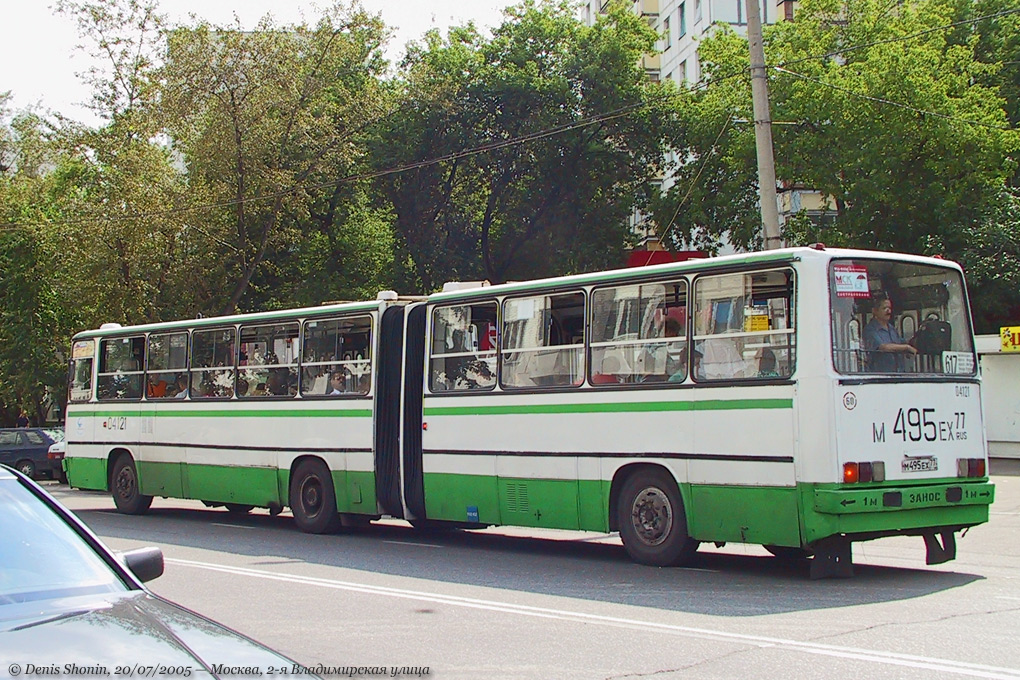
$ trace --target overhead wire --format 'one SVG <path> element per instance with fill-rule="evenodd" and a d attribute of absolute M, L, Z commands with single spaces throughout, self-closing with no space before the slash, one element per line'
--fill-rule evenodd
<path fill-rule="evenodd" d="M 274 200 L 294 193 L 329 188 L 342 184 L 401 173 L 500 149 L 519 145 L 623 117 L 636 109 L 645 107 L 644 102 L 618 108 L 612 111 L 578 120 L 508 139 L 484 144 L 424 160 L 375 171 L 359 173 L 317 184 L 300 184 L 271 193 L 250 197 L 144 213 L 100 217 L 95 219 L 107 222 L 139 220 L 170 216 L 182 213 Z M 12 228 L 35 226 L 64 226 L 84 222 L 84 218 L 31 223 L 0 223 L 0 231 Z"/>
<path fill-rule="evenodd" d="M 728 128 L 731 121 L 731 117 L 727 116 L 711 148 L 710 153 L 706 154 L 697 172 L 688 185 L 687 191 L 678 203 L 672 217 L 660 237 L 660 243 L 665 241 L 670 232 L 676 224 L 676 220 L 682 207 L 690 196 L 709 160 L 714 154 L 717 146 L 719 142 Z M 649 251 L 648 257 L 645 262 L 645 265 L 650 264 L 653 251 Z"/>
<path fill-rule="evenodd" d="M 359 173 L 322 183 L 297 185 L 271 193 L 250 197 L 127 215 L 92 217 L 98 221 L 110 222 L 135 220 L 171 216 L 177 214 L 273 200 L 302 191 L 311 191 L 333 187 L 342 184 L 396 174 L 508 147 L 523 144 L 591 125 L 619 118 L 647 105 L 638 102 L 603 114 L 574 121 L 513 138 L 480 145 L 441 156 L 377 171 Z M 1000 129 L 1010 128 L 920 109 L 896 102 L 855 92 L 785 68 L 787 66 L 807 61 L 823 59 L 870 47 L 915 39 L 929 34 L 1008 15 L 1020 13 L 1020 9 L 1009 9 L 927 29 L 913 34 L 848 46 L 821 54 L 786 61 L 769 67 L 778 72 L 805 79 L 877 103 L 903 108 L 934 117 Z M 0 223 L 0 232 L 30 227 L 79 224 L 90 218 L 38 222 L 14 222 Z M 748 72 L 747 66 L 721 75 L 702 77 L 688 89 L 695 92 Z M 689 191 L 678 207 L 678 211 L 687 196 Z"/>

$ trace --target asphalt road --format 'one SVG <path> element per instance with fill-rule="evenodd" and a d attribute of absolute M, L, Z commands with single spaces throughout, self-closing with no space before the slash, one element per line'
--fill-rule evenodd
<path fill-rule="evenodd" d="M 786 565 L 756 546 L 705 546 L 692 568 L 660 569 L 631 564 L 615 536 L 502 528 L 475 532 L 421 533 L 398 521 L 378 522 L 367 528 L 329 537 L 300 534 L 287 514 L 273 518 L 263 511 L 239 517 L 189 501 L 156 499 L 148 516 L 117 515 L 109 496 L 50 484 L 47 489 L 79 515 L 115 550 L 158 544 L 166 554 L 166 574 L 149 585 L 156 592 L 241 631 L 307 665 L 386 668 L 386 678 L 404 669 L 410 677 L 459 678 L 741 678 L 1020 678 L 1020 476 L 994 476 L 997 492 L 991 520 L 958 540 L 958 560 L 943 565 L 926 567 L 921 538 L 884 539 L 854 546 L 854 579 L 809 581 L 807 564 Z"/>

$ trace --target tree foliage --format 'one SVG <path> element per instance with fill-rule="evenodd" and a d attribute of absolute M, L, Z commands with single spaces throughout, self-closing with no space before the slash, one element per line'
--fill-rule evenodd
<path fill-rule="evenodd" d="M 947 254 L 958 257 L 965 245 L 964 228 L 979 221 L 1011 171 L 1011 155 L 1018 148 L 1018 135 L 1009 129 L 1001 91 L 982 80 L 997 67 L 979 61 L 973 38 L 959 39 L 953 31 L 940 29 L 961 19 L 960 1 L 930 0 L 892 5 L 878 0 L 804 0 L 794 21 L 777 23 L 766 32 L 766 61 L 781 66 L 771 71 L 769 85 L 773 120 L 783 123 L 774 127 L 776 174 L 789 185 L 812 187 L 833 198 L 837 213 L 835 224 L 820 228 L 802 223 L 790 236 L 874 248 L 923 253 L 932 233 L 938 234 Z M 693 115 L 720 128 L 719 120 L 752 120 L 745 40 L 723 29 L 704 42 L 700 53 L 709 84 L 694 96 Z M 687 157 L 706 161 L 706 182 L 721 176 L 744 189 L 726 192 L 727 197 L 750 195 L 746 188 L 755 186 L 753 138 L 751 127 L 733 123 L 714 148 L 703 135 Z M 708 222 L 701 229 L 713 236 L 728 234 L 737 246 L 755 245 L 747 226 L 757 208 L 742 200 L 724 205 L 722 222 Z M 691 182 L 698 163 L 688 163 L 680 169 L 675 195 Z M 690 210 L 704 209 L 696 200 Z"/>
<path fill-rule="evenodd" d="M 219 207 L 197 212 L 188 219 L 202 226 L 214 239 L 219 260 L 209 278 L 223 283 L 222 294 L 210 302 L 219 312 L 231 312 L 241 307 L 287 304 L 293 291 L 275 291 L 281 268 L 295 267 L 293 254 L 305 236 L 313 235 L 312 253 L 327 247 L 326 259 L 339 258 L 338 245 L 355 246 L 345 257 L 358 256 L 358 249 L 379 263 L 379 243 L 387 240 L 372 212 L 349 210 L 353 222 L 342 229 L 335 221 L 341 203 L 357 203 L 361 185 L 343 179 L 356 173 L 363 163 L 359 137 L 385 110 L 384 90 L 378 80 L 384 66 L 380 51 L 386 33 L 380 20 L 351 5 L 335 4 L 315 25 L 277 26 L 267 16 L 253 32 L 237 26 L 217 27 L 205 23 L 176 29 L 169 34 L 166 62 L 160 76 L 163 81 L 163 122 L 187 165 L 189 182 L 200 185 Z M 361 281 L 336 281 L 325 290 L 336 295 L 359 291 L 380 272 L 360 272 Z M 353 268 L 336 274 L 357 274 Z"/>
<path fill-rule="evenodd" d="M 409 264 L 409 278 L 427 291 L 452 278 L 483 278 L 498 282 L 616 265 L 628 236 L 627 220 L 657 172 L 661 159 L 661 127 L 647 116 L 636 115 L 656 90 L 639 68 L 639 57 L 654 48 L 655 35 L 626 3 L 615 3 L 593 28 L 583 25 L 566 2 L 527 2 L 506 11 L 506 19 L 487 40 L 471 25 L 452 30 L 446 40 L 433 31 L 407 54 L 398 107 L 381 125 L 370 154 L 379 170 L 412 166 L 412 170 L 381 175 L 378 189 L 395 213 L 400 261 Z"/>

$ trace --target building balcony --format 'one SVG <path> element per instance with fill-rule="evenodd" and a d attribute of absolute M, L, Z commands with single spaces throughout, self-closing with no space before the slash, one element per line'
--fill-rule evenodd
<path fill-rule="evenodd" d="M 654 18 L 658 16 L 659 12 L 659 0 L 635 0 L 635 9 L 641 16 Z"/>

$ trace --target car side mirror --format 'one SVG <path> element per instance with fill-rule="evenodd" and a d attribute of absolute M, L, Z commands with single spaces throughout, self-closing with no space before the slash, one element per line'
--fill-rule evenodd
<path fill-rule="evenodd" d="M 161 549 L 157 547 L 146 547 L 133 550 L 116 553 L 125 566 L 142 582 L 146 582 L 156 579 L 164 573 L 164 559 Z"/>

